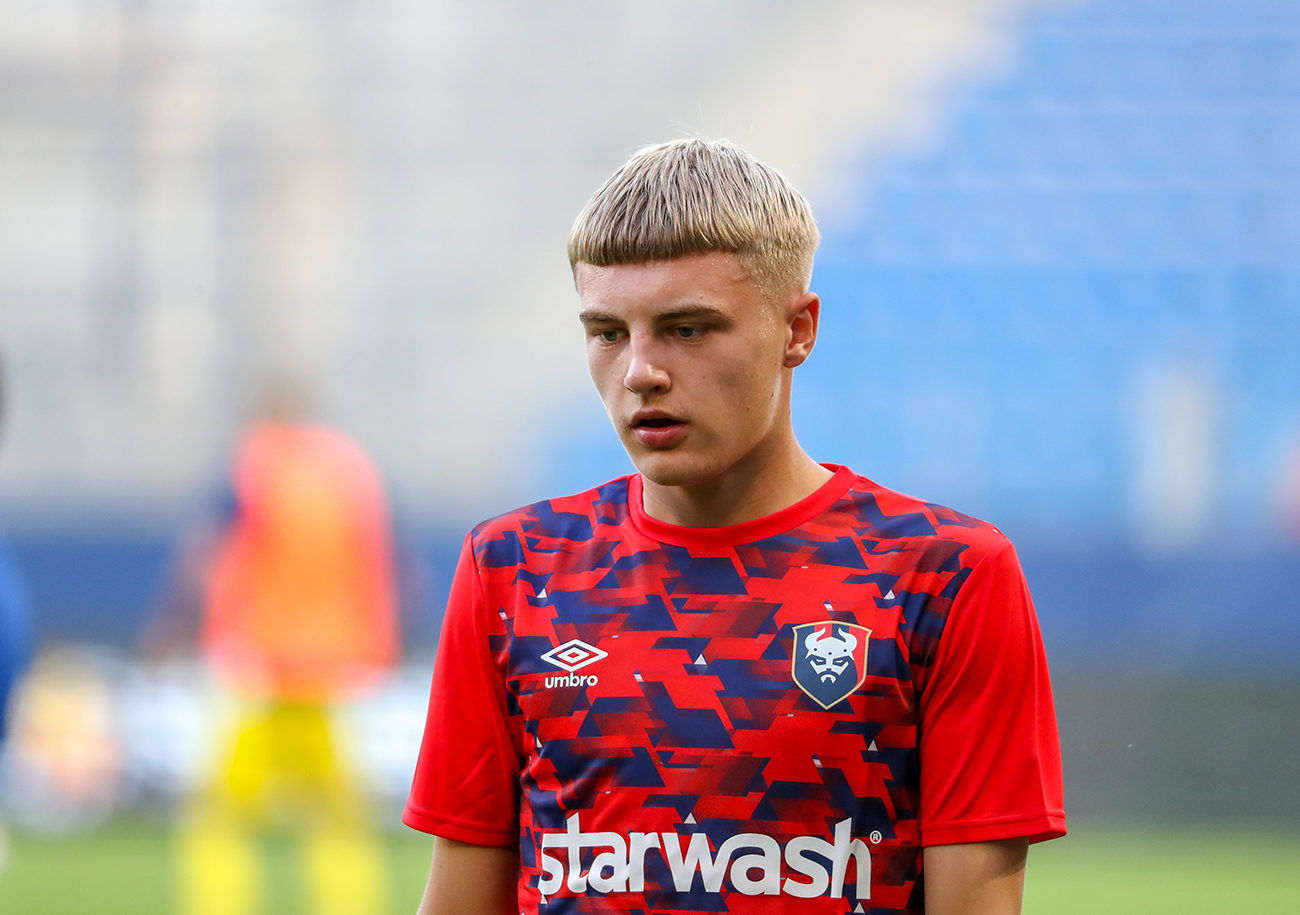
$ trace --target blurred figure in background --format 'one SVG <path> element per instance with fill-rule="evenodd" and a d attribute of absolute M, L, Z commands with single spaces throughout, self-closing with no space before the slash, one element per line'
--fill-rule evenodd
<path fill-rule="evenodd" d="M 31 643 L 29 624 L 30 617 L 27 594 L 4 541 L 0 537 L 0 752 L 3 748 L 7 732 L 9 697 L 29 658 Z M 4 870 L 7 859 L 8 840 L 4 821 L 0 818 L 0 873 Z M 6 391 L 3 362 L 0 362 L 0 432 L 3 426 Z"/>
<path fill-rule="evenodd" d="M 0 540 L 0 746 L 3 746 L 7 731 L 9 697 L 29 658 L 30 650 L 29 614 L 27 596 L 16 567 L 4 543 Z"/>
<path fill-rule="evenodd" d="M 30 649 L 29 617 L 27 596 L 14 563 L 4 542 L 0 539 L 0 752 L 2 754 L 8 732 L 9 698 L 29 659 Z M 8 859 L 8 835 L 4 820 L 0 817 L 0 873 L 4 872 Z"/>
<path fill-rule="evenodd" d="M 123 798 L 125 759 L 114 723 L 114 694 L 99 657 L 92 651 L 68 645 L 45 645 L 15 688 L 9 715 L 9 733 L 2 781 L 5 810 L 22 827 L 51 836 L 100 826 Z"/>
<path fill-rule="evenodd" d="M 363 792 L 331 720 L 333 706 L 377 681 L 398 657 L 398 639 L 389 520 L 378 473 L 359 446 L 337 431 L 305 423 L 306 397 L 301 384 L 280 378 L 266 390 L 260 419 L 246 430 L 235 453 L 228 518 L 187 543 L 161 642 L 172 642 L 186 591 L 199 594 L 202 610 L 199 639 L 203 654 L 234 701 L 233 725 L 219 743 L 216 767 L 189 804 L 181 841 L 181 893 L 187 915 L 244 915 L 259 909 L 264 881 L 256 840 L 259 828 L 290 829 L 303 835 L 301 866 L 311 910 L 322 915 L 364 915 L 388 910 L 386 864 Z"/>

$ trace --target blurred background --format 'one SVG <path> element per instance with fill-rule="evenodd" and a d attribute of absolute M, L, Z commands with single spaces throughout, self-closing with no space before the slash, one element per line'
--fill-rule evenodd
<path fill-rule="evenodd" d="M 658 3 L 281 0 L 0 0 L 0 350 L 6 367 L 0 457 L 0 524 L 30 610 L 35 659 L 15 695 L 0 773 L 0 817 L 9 823 L 0 905 L 5 912 L 171 912 L 169 821 L 212 750 L 207 674 L 191 659 L 142 660 L 142 641 L 168 595 L 187 532 L 223 500 L 234 446 L 268 378 L 289 373 L 310 385 L 319 418 L 360 442 L 379 466 L 393 514 L 404 662 L 340 714 L 389 842 L 399 912 L 418 900 L 429 847 L 395 822 L 413 766 L 443 603 L 464 529 L 503 510 L 630 471 L 586 375 L 564 238 L 586 197 L 638 146 L 685 134 L 728 137 L 785 171 L 812 201 L 825 235 L 813 282 L 824 300 L 822 339 L 796 380 L 795 428 L 810 454 L 996 523 L 1017 543 L 1036 600 L 1056 684 L 1073 836 L 1035 851 L 1026 912 L 1120 911 L 1223 911 L 1207 873 L 1242 881 L 1233 903 L 1300 898 L 1297 877 L 1260 878 L 1300 867 L 1300 626 L 1300 6 L 1286 0 L 671 0 Z M 1179 876 L 1154 890 L 1145 853 Z M 273 891 L 272 910 L 296 911 L 292 891 Z"/>

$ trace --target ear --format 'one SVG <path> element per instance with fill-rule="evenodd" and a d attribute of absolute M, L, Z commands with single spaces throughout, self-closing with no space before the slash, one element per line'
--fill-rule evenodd
<path fill-rule="evenodd" d="M 816 340 L 819 319 L 820 299 L 816 293 L 806 292 L 789 304 L 786 310 L 787 324 L 790 330 L 783 363 L 784 367 L 791 368 L 801 365 L 811 353 Z"/>

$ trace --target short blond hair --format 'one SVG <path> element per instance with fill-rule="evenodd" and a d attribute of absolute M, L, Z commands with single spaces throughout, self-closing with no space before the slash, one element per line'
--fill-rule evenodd
<path fill-rule="evenodd" d="M 580 263 L 602 266 L 672 259 L 690 254 L 714 251 L 734 252 L 768 299 L 807 291 L 820 235 L 809 204 L 784 175 L 727 140 L 680 139 L 640 149 L 596 191 L 576 220 L 568 239 L 568 254 L 573 270 Z"/>

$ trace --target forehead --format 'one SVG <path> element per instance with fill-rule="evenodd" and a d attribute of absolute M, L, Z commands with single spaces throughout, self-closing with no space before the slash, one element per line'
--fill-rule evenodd
<path fill-rule="evenodd" d="M 761 302 L 761 290 L 748 274 L 738 255 L 727 252 L 708 252 L 667 260 L 605 266 L 597 266 L 582 262 L 576 265 L 575 275 L 583 311 L 619 312 L 624 311 L 666 311 L 681 305 L 704 304 L 725 310 L 743 310 L 752 302 Z"/>

